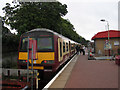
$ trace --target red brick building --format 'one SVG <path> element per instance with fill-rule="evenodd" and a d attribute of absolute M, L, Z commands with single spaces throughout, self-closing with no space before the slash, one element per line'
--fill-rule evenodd
<path fill-rule="evenodd" d="M 108 31 L 105 31 L 99 32 L 91 38 L 93 39 L 91 40 L 94 40 L 94 44 L 95 54 L 98 55 L 110 55 L 108 54 L 113 55 L 117 53 L 118 53 L 118 49 L 120 49 L 120 31 L 116 30 L 109 30 L 109 36 L 110 40 L 109 38 L 110 44 L 109 46 L 108 44 Z M 109 47 L 109 50 L 108 48 Z"/>

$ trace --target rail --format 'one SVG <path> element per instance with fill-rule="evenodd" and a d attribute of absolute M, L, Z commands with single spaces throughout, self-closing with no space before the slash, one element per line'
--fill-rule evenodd
<path fill-rule="evenodd" d="M 2 75 L 2 83 L 1 83 L 3 88 L 6 88 L 4 89 L 9 88 L 18 88 L 23 90 L 27 90 L 26 89 L 31 87 L 31 82 L 27 82 L 27 73 L 27 69 L 13 69 L 3 68 L 2 73 L 3 77 Z M 38 88 L 38 85 L 37 72 L 38 74 L 37 70 L 34 70 L 34 72 L 33 74 L 32 71 L 33 70 L 29 70 L 29 77 L 28 78 L 31 80 L 33 78 L 35 78 L 33 79 L 37 82 L 35 82 L 36 88 Z M 33 75 L 34 73 L 34 77 L 33 76 L 32 78 L 32 73 Z M 15 87 L 18 86 L 20 87 Z"/>
<path fill-rule="evenodd" d="M 64 70 L 70 63 L 76 56 L 76 54 L 65 66 L 61 69 L 51 81 L 41 90 L 45 90 L 48 89 L 57 78 Z"/>

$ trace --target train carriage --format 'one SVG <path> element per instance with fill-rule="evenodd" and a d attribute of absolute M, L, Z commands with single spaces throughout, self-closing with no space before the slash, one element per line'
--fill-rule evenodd
<path fill-rule="evenodd" d="M 37 41 L 37 53 L 36 55 L 37 59 L 33 61 L 33 69 L 42 70 L 45 72 L 54 72 L 66 61 L 76 53 L 75 47 L 77 43 L 59 34 L 48 29 L 38 28 L 39 29 L 34 29 L 25 33 L 21 35 L 19 47 L 18 64 L 19 68 L 25 68 L 27 67 L 27 63 L 28 55 L 27 50 L 28 36 L 32 39 Z M 31 62 L 31 61 L 29 58 L 29 62 L 31 66 Z M 29 66 L 30 69 L 32 67 L 30 66 Z"/>

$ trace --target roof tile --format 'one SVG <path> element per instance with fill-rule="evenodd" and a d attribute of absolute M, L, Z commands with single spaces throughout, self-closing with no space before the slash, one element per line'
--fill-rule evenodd
<path fill-rule="evenodd" d="M 91 40 L 93 40 L 97 38 L 108 38 L 108 31 L 102 31 L 104 32 L 99 32 L 95 35 L 93 36 Z M 116 30 L 109 30 L 109 37 L 111 38 L 116 37 L 120 37 L 120 31 Z"/>

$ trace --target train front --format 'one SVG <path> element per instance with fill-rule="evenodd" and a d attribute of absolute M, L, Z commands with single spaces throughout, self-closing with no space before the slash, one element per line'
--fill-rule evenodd
<path fill-rule="evenodd" d="M 50 32 L 45 30 L 34 30 L 29 32 L 28 32 L 22 35 L 20 40 L 19 51 L 18 60 L 18 64 L 19 68 L 27 68 L 28 52 L 27 53 L 28 49 L 28 35 L 30 39 L 35 40 L 36 40 L 37 43 L 36 48 L 37 46 L 36 58 L 37 59 L 33 60 L 33 69 L 45 71 L 43 72 L 52 72 L 54 71 L 53 68 L 55 64 L 55 59 L 54 44 L 54 37 L 53 33 Z M 31 59 L 29 59 L 29 69 L 31 69 Z"/>

